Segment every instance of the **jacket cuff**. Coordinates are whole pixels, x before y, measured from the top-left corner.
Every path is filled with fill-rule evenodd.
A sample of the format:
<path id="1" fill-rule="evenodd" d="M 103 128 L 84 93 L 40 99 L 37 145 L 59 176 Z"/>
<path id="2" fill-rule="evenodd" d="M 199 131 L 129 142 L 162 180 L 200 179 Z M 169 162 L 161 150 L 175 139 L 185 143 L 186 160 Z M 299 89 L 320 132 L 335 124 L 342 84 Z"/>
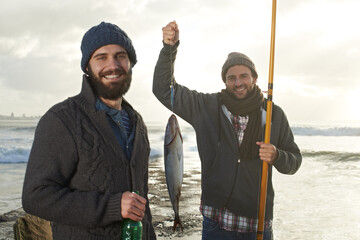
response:
<path id="1" fill-rule="evenodd" d="M 178 47 L 180 43 L 180 39 L 176 44 L 172 46 L 168 44 L 166 44 L 163 40 L 163 51 L 168 54 L 170 54 L 170 49 L 171 49 L 173 54 L 176 53 Z"/>
<path id="2" fill-rule="evenodd" d="M 116 194 L 112 194 L 109 199 L 107 208 L 105 212 L 105 218 L 110 222 L 118 221 L 122 220 L 121 211 L 121 203 L 122 193 L 118 193 Z"/>
<path id="3" fill-rule="evenodd" d="M 276 158 L 272 165 L 276 167 L 277 166 L 280 164 L 281 164 L 281 158 L 285 157 L 284 156 L 284 152 L 281 150 L 277 148 L 278 155 L 277 160 Z"/>

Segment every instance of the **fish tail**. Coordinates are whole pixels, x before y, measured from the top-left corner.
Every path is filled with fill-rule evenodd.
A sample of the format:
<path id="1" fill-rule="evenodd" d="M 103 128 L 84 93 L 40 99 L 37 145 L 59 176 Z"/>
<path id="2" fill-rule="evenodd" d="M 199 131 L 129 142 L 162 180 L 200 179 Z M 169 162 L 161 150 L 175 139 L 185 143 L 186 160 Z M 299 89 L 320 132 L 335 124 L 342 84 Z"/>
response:
<path id="1" fill-rule="evenodd" d="M 174 233 L 177 227 L 177 225 L 179 225 L 183 233 L 183 228 L 182 223 L 178 214 L 177 216 L 176 214 L 173 227 L 173 231 Z"/>

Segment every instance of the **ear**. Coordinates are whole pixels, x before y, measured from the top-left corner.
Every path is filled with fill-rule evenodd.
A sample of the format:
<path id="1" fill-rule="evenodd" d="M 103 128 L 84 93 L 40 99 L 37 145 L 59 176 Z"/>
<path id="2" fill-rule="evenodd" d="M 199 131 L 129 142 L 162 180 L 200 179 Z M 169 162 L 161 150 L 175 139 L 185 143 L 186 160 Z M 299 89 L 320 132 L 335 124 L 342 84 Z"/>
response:
<path id="1" fill-rule="evenodd" d="M 91 63 L 87 63 L 86 68 L 85 66 L 86 74 L 89 75 L 90 69 L 91 69 L 90 64 Z"/>

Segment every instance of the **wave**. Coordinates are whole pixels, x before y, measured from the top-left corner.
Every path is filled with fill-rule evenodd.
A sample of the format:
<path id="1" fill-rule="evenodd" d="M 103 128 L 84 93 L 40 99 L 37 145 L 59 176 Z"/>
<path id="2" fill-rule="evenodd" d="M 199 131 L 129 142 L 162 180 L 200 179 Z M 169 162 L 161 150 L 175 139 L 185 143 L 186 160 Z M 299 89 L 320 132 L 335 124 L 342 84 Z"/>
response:
<path id="1" fill-rule="evenodd" d="M 292 127 L 292 130 L 294 135 L 305 136 L 360 136 L 360 127 L 321 127 L 301 126 L 294 126 L 296 127 Z"/>
<path id="2" fill-rule="evenodd" d="M 27 132 L 34 133 L 36 129 L 36 126 L 26 127 L 8 127 L 0 126 L 0 130 L 4 132 L 4 131 L 11 132 Z"/>
<path id="3" fill-rule="evenodd" d="M 360 136 L 360 126 L 351 126 L 353 127 L 347 126 L 342 127 L 340 126 L 320 126 L 302 125 L 297 126 L 292 126 L 291 128 L 294 135 L 305 136 Z M 34 133 L 36 129 L 36 125 L 22 126 L 0 126 L 0 130 L 5 131 L 17 133 L 15 132 L 21 132 Z M 165 132 L 165 128 L 166 127 L 152 124 L 147 127 L 148 129 L 149 135 L 157 135 L 163 137 Z M 182 129 L 182 134 L 185 139 L 186 134 L 194 135 L 194 131 L 192 127 L 184 126 Z"/>
<path id="4" fill-rule="evenodd" d="M 340 162 L 359 161 L 360 161 L 360 153 L 343 152 L 325 151 L 302 151 L 302 154 L 303 158 L 318 158 L 325 159 L 331 161 Z"/>
<path id="5" fill-rule="evenodd" d="M 24 131 L 29 132 L 35 132 L 36 128 L 36 126 L 32 126 L 34 127 L 17 127 L 12 129 L 12 131 L 17 132 L 26 132 Z"/>
<path id="6" fill-rule="evenodd" d="M 356 161 L 360 161 L 360 153 L 345 152 L 325 151 L 312 151 L 306 150 L 301 152 L 304 159 L 305 158 L 324 159 L 329 161 L 342 162 Z M 19 147 L 21 148 L 16 148 L 8 149 L 0 148 L 0 163 L 27 163 L 30 153 L 30 149 Z M 163 150 L 159 148 L 152 148 L 150 152 L 150 160 L 158 159 L 163 157 Z M 191 147 L 187 150 L 191 152 L 193 151 L 197 151 L 197 147 Z"/>
<path id="7" fill-rule="evenodd" d="M 28 162 L 28 160 L 30 153 L 30 149 L 24 148 L 0 148 L 0 163 L 24 163 Z"/>

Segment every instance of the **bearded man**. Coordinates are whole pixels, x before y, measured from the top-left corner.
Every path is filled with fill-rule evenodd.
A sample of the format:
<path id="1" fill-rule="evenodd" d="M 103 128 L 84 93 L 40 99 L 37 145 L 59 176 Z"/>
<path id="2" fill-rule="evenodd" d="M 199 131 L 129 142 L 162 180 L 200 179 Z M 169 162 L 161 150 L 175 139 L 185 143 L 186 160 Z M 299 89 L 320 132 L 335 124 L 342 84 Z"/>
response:
<path id="1" fill-rule="evenodd" d="M 251 240 L 256 239 L 259 191 L 262 161 L 269 163 L 269 175 L 265 219 L 264 240 L 272 240 L 272 227 L 274 196 L 274 190 L 272 184 L 272 171 L 273 167 L 282 174 L 293 174 L 299 169 L 302 159 L 300 151 L 295 141 L 286 117 L 281 108 L 274 104 L 271 131 L 271 144 L 262 143 L 262 136 L 265 119 L 261 117 L 266 115 L 264 108 L 266 102 L 260 89 L 257 84 L 258 75 L 253 62 L 244 54 L 237 52 L 230 53 L 222 67 L 221 74 L 225 87 L 220 93 L 201 93 L 190 90 L 176 82 L 172 74 L 179 44 L 179 31 L 177 23 L 173 20 L 163 28 L 163 47 L 160 53 L 155 69 L 153 83 L 153 92 L 162 104 L 193 126 L 196 133 L 197 143 L 201 164 L 201 201 L 200 210 L 203 216 L 203 226 L 202 239 L 209 240 Z M 172 106 L 170 87 L 173 81 L 173 104 Z"/>
<path id="2" fill-rule="evenodd" d="M 22 201 L 24 210 L 30 214 L 51 221 L 53 239 L 120 239 L 123 219 L 130 219 L 143 222 L 143 239 L 156 239 L 148 199 L 148 163 L 150 151 L 147 129 L 142 118 L 123 97 L 130 87 L 132 76 L 132 69 L 138 60 L 131 40 L 125 32 L 114 24 L 102 22 L 88 30 L 82 39 L 81 48 L 82 53 L 81 66 L 84 73 L 81 93 L 55 105 L 41 118 L 36 129 L 35 136 L 29 159 L 24 182 Z M 132 192 L 138 191 L 139 195 Z"/>

